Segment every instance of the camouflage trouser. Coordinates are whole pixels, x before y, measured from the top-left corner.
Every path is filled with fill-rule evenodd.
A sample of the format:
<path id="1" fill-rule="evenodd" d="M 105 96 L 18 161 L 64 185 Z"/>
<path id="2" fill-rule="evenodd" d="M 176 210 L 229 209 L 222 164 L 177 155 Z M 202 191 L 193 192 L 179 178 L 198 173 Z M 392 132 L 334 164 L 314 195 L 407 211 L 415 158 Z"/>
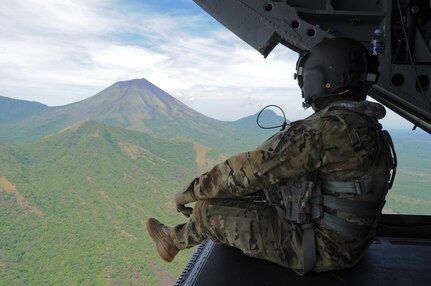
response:
<path id="1" fill-rule="evenodd" d="M 172 234 L 175 244 L 181 249 L 189 248 L 199 244 L 204 240 L 208 239 L 235 247 L 243 251 L 246 255 L 257 258 L 268 260 L 286 267 L 298 268 L 302 268 L 302 259 L 297 259 L 302 255 L 301 244 L 301 238 L 293 225 L 289 223 L 278 215 L 276 209 L 265 203 L 260 203 L 242 200 L 213 199 L 215 200 L 202 200 L 197 202 L 194 209 L 193 214 L 187 223 L 175 226 Z"/>

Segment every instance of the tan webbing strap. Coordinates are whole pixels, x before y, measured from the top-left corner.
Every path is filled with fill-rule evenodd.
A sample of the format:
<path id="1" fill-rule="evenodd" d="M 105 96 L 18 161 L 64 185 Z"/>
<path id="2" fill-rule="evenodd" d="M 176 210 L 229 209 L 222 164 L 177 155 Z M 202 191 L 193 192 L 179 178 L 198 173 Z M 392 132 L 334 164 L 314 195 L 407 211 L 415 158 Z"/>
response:
<path id="1" fill-rule="evenodd" d="M 327 195 L 323 195 L 323 205 L 326 207 L 345 212 L 352 213 L 356 215 L 359 215 L 366 218 L 375 217 L 379 210 L 381 202 L 374 202 L 364 201 L 352 200 L 342 199 L 335 197 Z"/>
<path id="2" fill-rule="evenodd" d="M 302 276 L 312 271 L 314 268 L 316 264 L 316 247 L 315 240 L 314 225 L 311 223 L 307 224 L 302 225 L 302 238 L 303 260 L 303 268 L 302 273 L 298 273 Z"/>
<path id="3" fill-rule="evenodd" d="M 322 179 L 322 187 L 326 190 L 330 190 L 331 192 L 342 193 L 348 193 L 361 195 L 367 192 L 367 190 L 365 186 L 361 180 L 349 181 L 331 181 L 326 179 Z"/>
<path id="4" fill-rule="evenodd" d="M 365 226 L 354 224 L 335 216 L 325 212 L 323 217 L 321 221 L 322 224 L 339 232 L 347 236 L 358 238 L 363 238 L 368 236 L 370 232 L 371 228 L 371 226 Z"/>
<path id="5" fill-rule="evenodd" d="M 316 254 L 316 247 L 315 240 L 314 225 L 311 223 L 301 225 L 302 233 L 302 238 L 303 260 L 303 269 L 291 269 L 295 271 L 295 272 L 301 276 L 303 276 L 313 270 L 315 266 L 317 261 Z M 286 217 L 286 214 L 284 210 L 278 206 L 275 207 L 280 217 Z"/>

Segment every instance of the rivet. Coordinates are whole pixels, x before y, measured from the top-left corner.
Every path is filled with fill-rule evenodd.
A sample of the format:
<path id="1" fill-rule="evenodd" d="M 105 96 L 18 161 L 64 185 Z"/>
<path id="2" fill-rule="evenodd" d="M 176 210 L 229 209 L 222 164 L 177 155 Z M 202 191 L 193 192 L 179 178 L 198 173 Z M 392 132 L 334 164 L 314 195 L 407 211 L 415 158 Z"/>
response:
<path id="1" fill-rule="evenodd" d="M 332 86 L 331 85 L 330 83 L 326 83 L 325 87 L 328 89 Z"/>

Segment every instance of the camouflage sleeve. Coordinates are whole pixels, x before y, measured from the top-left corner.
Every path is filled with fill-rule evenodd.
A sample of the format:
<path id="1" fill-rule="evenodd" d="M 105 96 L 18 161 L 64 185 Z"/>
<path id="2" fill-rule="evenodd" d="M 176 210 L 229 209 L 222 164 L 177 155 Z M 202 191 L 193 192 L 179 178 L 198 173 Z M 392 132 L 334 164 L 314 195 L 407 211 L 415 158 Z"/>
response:
<path id="1" fill-rule="evenodd" d="M 282 180 L 286 178 L 298 176 L 317 169 L 321 166 L 321 162 L 323 146 L 321 132 L 321 122 L 317 120 L 307 120 L 292 123 L 285 131 L 279 133 L 255 150 L 238 154 L 215 166 L 209 171 L 196 178 L 185 188 L 184 193 L 186 199 L 191 202 L 202 199 L 219 198 L 231 198 L 234 196 L 243 196 L 251 194 Z"/>

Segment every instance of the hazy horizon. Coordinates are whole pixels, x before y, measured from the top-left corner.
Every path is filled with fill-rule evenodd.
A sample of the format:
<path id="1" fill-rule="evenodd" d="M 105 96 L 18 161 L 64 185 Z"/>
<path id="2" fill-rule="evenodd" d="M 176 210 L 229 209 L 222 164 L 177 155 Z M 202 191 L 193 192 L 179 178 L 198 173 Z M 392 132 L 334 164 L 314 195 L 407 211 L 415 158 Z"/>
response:
<path id="1" fill-rule="evenodd" d="M 247 110 L 251 113 L 244 113 L 244 112 L 237 116 L 232 116 L 228 118 L 222 118 L 207 111 L 205 107 L 209 108 L 213 108 L 213 105 L 209 104 L 203 106 L 198 106 L 191 104 L 193 102 L 188 102 L 183 98 L 175 96 L 171 94 L 170 95 L 200 113 L 206 116 L 220 121 L 229 122 L 235 121 L 255 114 L 260 111 L 266 106 L 274 103 L 263 104 L 260 106 L 253 106 Z M 385 129 L 396 131 L 398 130 L 403 131 L 412 131 L 413 125 L 387 108 L 387 116 L 382 121 Z M 0 93 L 0 96 L 13 99 L 30 101 L 40 103 L 50 107 L 59 107 L 80 102 L 96 95 L 114 84 L 113 82 L 111 85 L 107 86 L 94 94 L 76 101 L 55 105 L 51 105 L 48 103 L 34 99 L 17 98 L 6 95 Z M 303 114 L 299 117 L 289 117 L 289 111 L 297 108 L 289 106 L 283 107 L 280 103 L 280 107 L 285 111 L 287 119 L 291 121 L 299 120 L 308 116 L 314 112 L 310 109 L 306 110 L 302 110 Z M 391 122 L 395 118 L 398 120 L 404 120 L 403 124 L 399 126 Z M 219 102 L 217 108 L 218 108 L 224 104 L 227 105 L 233 104 L 232 100 L 225 102 Z M 426 134 L 428 133 L 418 127 L 414 132 L 418 132 Z M 272 109 L 276 113 L 281 116 L 281 112 L 277 109 Z M 117 82 L 135 80 L 139 78 L 124 80 L 117 81 Z M 157 86 L 163 90 L 163 87 Z"/>
<path id="2" fill-rule="evenodd" d="M 203 11 L 192 0 L 148 0 L 144 1 L 128 0 L 70 0 L 58 2 L 53 0 L 35 1 L 18 1 L 6 0 L 0 14 L 0 43 L 2 47 L 0 54 L 0 95 L 8 97 L 39 102 L 51 106 L 59 106 L 79 101 L 94 95 L 115 82 L 135 78 L 145 78 L 197 111 L 209 117 L 225 121 L 232 121 L 254 113 L 270 103 L 280 105 L 291 120 L 298 120 L 311 114 L 311 110 L 303 111 L 301 94 L 293 75 L 298 54 L 279 44 L 266 59 Z M 384 125 L 393 128 L 410 129 L 413 125 L 392 112 L 388 112 L 388 118 L 383 121 Z"/>

